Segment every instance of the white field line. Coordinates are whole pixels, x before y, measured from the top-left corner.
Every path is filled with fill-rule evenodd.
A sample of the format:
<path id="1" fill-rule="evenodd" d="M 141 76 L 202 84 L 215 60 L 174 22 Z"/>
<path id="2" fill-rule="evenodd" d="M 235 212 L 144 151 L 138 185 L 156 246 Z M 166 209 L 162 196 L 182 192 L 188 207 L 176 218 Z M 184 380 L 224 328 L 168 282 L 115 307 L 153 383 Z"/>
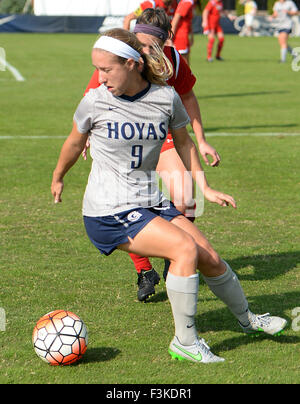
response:
<path id="1" fill-rule="evenodd" d="M 300 136 L 300 133 L 288 133 L 284 132 L 272 133 L 219 133 L 217 132 L 213 133 L 208 132 L 207 134 L 206 132 L 206 137 L 248 137 L 246 136 L 253 137 L 263 137 L 290 136 Z M 42 136 L 13 135 L 1 136 L 0 134 L 0 140 L 5 140 L 22 139 L 26 140 L 27 139 L 64 139 L 68 136 L 56 135 Z M 196 135 L 192 134 L 191 134 L 193 138 Z"/>
<path id="2" fill-rule="evenodd" d="M 248 136 L 261 137 L 265 136 L 270 137 L 275 136 L 300 136 L 300 133 L 288 133 L 284 132 L 258 133 L 229 133 L 213 132 L 209 132 L 204 136 L 213 137 L 230 137 L 228 136 L 237 137 L 244 137 Z"/>
<path id="3" fill-rule="evenodd" d="M 5 140 L 22 139 L 26 140 L 29 139 L 64 139 L 68 137 L 66 136 L 16 136 L 12 135 L 2 136 L 0 134 L 0 140 Z"/>
<path id="4" fill-rule="evenodd" d="M 13 66 L 6 60 L 1 57 L 0 56 L 0 61 L 1 65 L 5 67 L 9 70 L 16 80 L 21 82 L 25 81 L 25 79 L 17 69 Z"/>
<path id="5" fill-rule="evenodd" d="M 25 79 L 17 69 L 4 59 L 0 55 L 0 62 L 4 68 L 4 69 L 7 68 L 12 74 L 17 81 L 25 81 Z M 15 19 L 17 17 L 13 15 L 14 16 L 11 16 L 0 19 L 0 25 L 2 25 Z"/>

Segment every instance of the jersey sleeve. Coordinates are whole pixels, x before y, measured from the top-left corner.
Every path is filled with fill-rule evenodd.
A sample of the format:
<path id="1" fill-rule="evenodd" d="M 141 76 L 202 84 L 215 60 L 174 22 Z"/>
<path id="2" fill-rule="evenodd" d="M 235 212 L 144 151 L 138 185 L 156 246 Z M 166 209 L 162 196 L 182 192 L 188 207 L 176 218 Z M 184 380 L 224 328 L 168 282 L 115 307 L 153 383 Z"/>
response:
<path id="1" fill-rule="evenodd" d="M 205 11 L 211 12 L 211 11 L 213 7 L 213 5 L 210 0 L 205 7 L 204 10 Z"/>
<path id="2" fill-rule="evenodd" d="M 90 89 L 94 89 L 100 86 L 99 79 L 99 74 L 97 70 L 95 70 L 85 91 L 84 94 L 85 96 L 89 91 Z"/>
<path id="3" fill-rule="evenodd" d="M 75 123 L 76 123 L 78 131 L 83 134 L 87 133 L 91 130 L 93 122 L 93 116 L 94 96 L 93 91 L 90 91 L 87 95 L 83 97 L 76 110 L 73 118 Z"/>
<path id="4" fill-rule="evenodd" d="M 298 10 L 298 9 L 294 1 L 291 1 L 290 7 L 290 11 L 295 12 L 299 11 Z"/>
<path id="5" fill-rule="evenodd" d="M 169 124 L 169 128 L 172 129 L 178 129 L 186 126 L 190 121 L 189 117 L 178 94 L 173 89 L 173 105 L 172 112 Z"/>
<path id="6" fill-rule="evenodd" d="M 138 17 L 140 16 L 145 9 L 150 8 L 155 8 L 156 6 L 154 1 L 148 0 L 147 1 L 143 1 L 140 5 L 135 11 L 134 14 Z"/>
<path id="7" fill-rule="evenodd" d="M 176 9 L 176 10 L 175 14 L 179 14 L 180 16 L 184 18 L 185 17 L 188 15 L 191 9 L 192 7 L 193 9 L 193 3 L 189 1 L 185 1 L 181 0 Z"/>
<path id="8" fill-rule="evenodd" d="M 173 86 L 178 94 L 181 95 L 185 94 L 192 90 L 196 82 L 196 78 L 192 72 L 189 66 L 186 62 L 184 58 L 175 50 L 176 64 L 172 63 L 174 68 L 174 73 L 172 77 L 168 81 L 168 85 Z M 170 60 L 170 57 L 166 51 L 166 55 Z"/>

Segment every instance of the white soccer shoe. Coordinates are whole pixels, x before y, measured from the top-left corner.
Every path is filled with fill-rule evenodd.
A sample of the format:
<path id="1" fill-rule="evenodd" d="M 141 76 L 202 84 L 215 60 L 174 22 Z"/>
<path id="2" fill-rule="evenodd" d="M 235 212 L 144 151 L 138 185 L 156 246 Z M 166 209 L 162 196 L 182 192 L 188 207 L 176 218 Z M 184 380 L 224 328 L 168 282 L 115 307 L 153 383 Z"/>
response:
<path id="1" fill-rule="evenodd" d="M 175 336 L 171 342 L 169 348 L 169 352 L 172 358 L 172 359 L 185 360 L 189 360 L 194 362 L 203 363 L 210 363 L 223 362 L 225 359 L 215 355 L 211 352 L 209 347 L 206 343 L 204 339 L 197 339 L 194 345 L 189 346 L 185 346 L 181 344 L 176 336 Z"/>
<path id="2" fill-rule="evenodd" d="M 270 335 L 280 335 L 287 324 L 286 320 L 282 318 L 274 316 L 270 316 L 270 313 L 266 313 L 261 315 L 256 315 L 250 312 L 248 316 L 250 324 L 246 327 L 239 323 L 243 330 L 247 334 L 254 334 L 258 335 L 258 334 L 263 332 Z"/>

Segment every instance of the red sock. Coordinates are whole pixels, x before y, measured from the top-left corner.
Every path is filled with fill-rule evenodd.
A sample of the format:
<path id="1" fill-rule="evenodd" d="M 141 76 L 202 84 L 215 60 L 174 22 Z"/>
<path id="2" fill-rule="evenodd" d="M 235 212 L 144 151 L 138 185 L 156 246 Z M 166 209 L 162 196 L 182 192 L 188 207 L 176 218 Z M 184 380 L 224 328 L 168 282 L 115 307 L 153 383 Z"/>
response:
<path id="1" fill-rule="evenodd" d="M 210 59 L 212 56 L 212 52 L 214 44 L 215 39 L 214 38 L 210 38 L 208 41 L 207 50 L 207 59 Z"/>
<path id="2" fill-rule="evenodd" d="M 187 207 L 186 211 L 184 215 L 187 219 L 193 223 L 195 220 L 195 215 L 196 205 L 196 201 L 191 207 Z"/>
<path id="3" fill-rule="evenodd" d="M 148 258 L 146 257 L 142 257 L 138 255 L 133 253 L 129 253 L 130 256 L 134 264 L 137 273 L 139 273 L 143 270 L 147 271 L 152 269 L 152 266 Z"/>
<path id="4" fill-rule="evenodd" d="M 220 54 L 223 47 L 224 42 L 224 38 L 220 38 L 222 39 L 219 39 L 217 51 L 216 57 L 220 57 Z"/>

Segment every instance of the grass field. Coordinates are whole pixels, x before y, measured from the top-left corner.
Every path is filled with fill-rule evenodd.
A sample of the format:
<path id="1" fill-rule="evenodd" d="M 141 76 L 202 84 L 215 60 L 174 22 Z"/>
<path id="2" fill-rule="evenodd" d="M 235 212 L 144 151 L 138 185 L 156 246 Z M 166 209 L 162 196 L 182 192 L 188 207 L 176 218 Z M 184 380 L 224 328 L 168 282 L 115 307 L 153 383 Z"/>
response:
<path id="1" fill-rule="evenodd" d="M 18 83 L 8 71 L 0 72 L 0 250 L 0 305 L 6 312 L 6 331 L 0 333 L 0 383 L 8 384 L 33 383 L 62 383 L 145 384 L 160 383 L 168 384 L 237 383 L 300 383 L 300 334 L 292 310 L 299 306 L 300 278 L 300 169 L 299 165 L 300 133 L 299 97 L 300 91 L 300 72 L 292 72 L 290 64 L 278 64 L 279 48 L 275 38 L 242 38 L 227 35 L 224 50 L 225 63 L 205 63 L 206 38 L 197 36 L 192 55 L 192 68 L 198 79 L 195 89 L 200 105 L 208 140 L 220 153 L 223 162 L 218 169 L 205 168 L 210 183 L 216 188 L 233 195 L 238 203 L 238 210 L 225 209 L 206 203 L 203 215 L 196 222 L 223 258 L 227 260 L 237 273 L 254 312 L 259 313 L 269 312 L 288 318 L 289 324 L 283 336 L 250 338 L 242 334 L 236 321 L 222 303 L 213 296 L 201 280 L 196 321 L 200 335 L 206 339 L 213 351 L 226 359 L 223 364 L 207 365 L 171 361 L 166 349 L 174 333 L 171 312 L 163 280 L 148 304 L 140 304 L 136 297 L 136 274 L 126 253 L 116 252 L 110 257 L 101 257 L 86 236 L 81 217 L 81 202 L 91 162 L 79 161 L 66 177 L 62 204 L 54 206 L 50 190 L 51 177 L 63 140 L 70 130 L 73 114 L 91 74 L 90 49 L 95 39 L 94 35 L 0 34 L 0 47 L 5 48 L 8 61 L 20 71 L 27 81 Z M 61 368 L 47 366 L 35 355 L 31 343 L 31 334 L 36 321 L 45 313 L 60 308 L 76 312 L 85 322 L 89 331 L 89 345 L 87 353 L 77 365 Z M 152 259 L 155 268 L 162 274 L 162 260 Z M 291 39 L 291 46 L 300 46 L 300 38 Z"/>

